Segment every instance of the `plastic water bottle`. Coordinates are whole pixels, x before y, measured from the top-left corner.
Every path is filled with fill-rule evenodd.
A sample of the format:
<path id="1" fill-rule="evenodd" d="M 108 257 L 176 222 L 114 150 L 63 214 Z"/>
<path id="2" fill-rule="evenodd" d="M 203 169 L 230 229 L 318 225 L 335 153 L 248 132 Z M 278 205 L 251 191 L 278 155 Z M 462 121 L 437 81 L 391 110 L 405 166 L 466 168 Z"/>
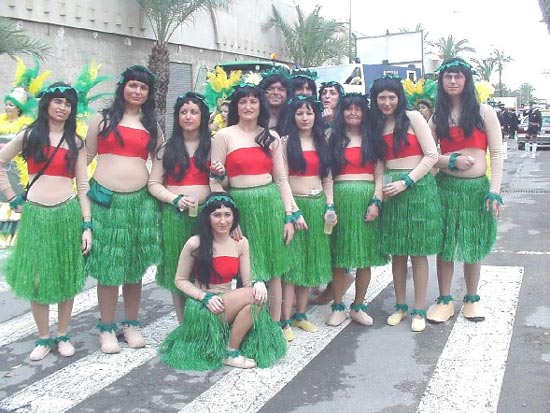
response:
<path id="1" fill-rule="evenodd" d="M 328 211 L 325 215 L 324 233 L 328 235 L 332 234 L 333 228 L 335 224 L 336 220 L 336 213 L 333 211 Z"/>

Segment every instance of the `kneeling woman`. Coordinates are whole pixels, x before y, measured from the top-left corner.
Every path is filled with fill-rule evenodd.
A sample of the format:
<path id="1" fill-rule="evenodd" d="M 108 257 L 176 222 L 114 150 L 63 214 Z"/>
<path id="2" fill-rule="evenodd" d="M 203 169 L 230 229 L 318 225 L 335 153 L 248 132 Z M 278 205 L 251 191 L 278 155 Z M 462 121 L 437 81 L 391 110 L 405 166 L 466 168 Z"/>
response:
<path id="1" fill-rule="evenodd" d="M 207 370 L 219 368 L 224 364 L 238 368 L 269 367 L 286 353 L 286 344 L 278 326 L 262 306 L 268 297 L 264 282 L 251 283 L 249 247 L 247 238 L 236 241 L 229 236 L 239 223 L 239 213 L 232 197 L 222 192 L 214 192 L 207 198 L 198 219 L 198 234 L 187 241 L 181 253 L 175 277 L 175 286 L 193 300 L 187 300 L 185 312 L 185 323 L 174 330 L 164 341 L 159 351 L 162 361 L 170 367 L 185 370 Z M 231 290 L 232 280 L 239 275 L 244 287 Z"/>

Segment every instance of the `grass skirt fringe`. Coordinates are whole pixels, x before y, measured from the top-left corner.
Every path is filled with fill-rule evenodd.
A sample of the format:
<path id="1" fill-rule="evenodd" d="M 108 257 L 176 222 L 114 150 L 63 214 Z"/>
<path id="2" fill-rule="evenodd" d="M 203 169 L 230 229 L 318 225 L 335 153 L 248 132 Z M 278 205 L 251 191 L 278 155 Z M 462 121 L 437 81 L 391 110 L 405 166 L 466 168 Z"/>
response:
<path id="1" fill-rule="evenodd" d="M 283 235 L 284 215 L 284 207 L 277 186 L 272 183 L 264 186 L 248 188 L 231 188 L 230 193 L 235 200 L 240 213 L 240 226 L 244 236 L 249 239 L 252 279 L 257 280 L 268 281 L 274 277 L 280 277 L 289 270 L 288 257 L 288 250 L 284 243 Z"/>
<path id="2" fill-rule="evenodd" d="M 194 226 L 196 218 L 189 216 L 187 211 L 180 212 L 170 205 L 164 204 L 162 209 L 161 218 L 161 228 L 162 248 L 164 256 L 164 262 L 157 268 L 156 281 L 157 285 L 166 289 L 173 293 L 183 294 L 174 284 L 176 270 L 181 251 L 185 243 L 194 233 Z"/>
<path id="3" fill-rule="evenodd" d="M 85 282 L 84 259 L 81 249 L 81 212 L 77 199 L 72 199 L 62 204 L 51 207 L 42 206 L 29 202 L 25 202 L 17 240 L 14 247 L 7 259 L 5 270 L 7 283 L 11 286 L 16 296 L 43 304 L 50 304 L 62 302 L 71 299 L 81 291 Z"/>
<path id="4" fill-rule="evenodd" d="M 159 354 L 162 362 L 170 367 L 181 370 L 211 370 L 220 368 L 223 364 L 223 360 L 229 340 L 230 327 L 221 315 L 214 315 L 198 301 L 189 298 L 186 303 L 184 323 L 171 332 L 159 347 Z M 256 307 L 252 307 L 254 323 L 241 347 L 243 354 L 247 357 L 253 358 L 259 367 L 270 367 L 286 354 L 286 342 L 277 323 L 273 322 L 264 307 L 260 310 Z"/>
<path id="5" fill-rule="evenodd" d="M 400 256 L 425 256 L 439 253 L 442 245 L 442 221 L 440 200 L 436 183 L 432 175 L 428 173 L 411 187 L 393 198 L 384 199 L 382 214 L 382 227 L 381 250 L 388 254 Z M 391 175 L 395 182 L 410 170 L 388 170 L 384 173 Z"/>
<path id="6" fill-rule="evenodd" d="M 327 283 L 332 279 L 331 263 L 330 256 L 330 237 L 324 233 L 324 218 L 326 199 L 324 195 L 316 198 L 295 197 L 296 202 L 300 210 L 302 211 L 309 228 L 307 231 L 300 230 L 295 231 L 293 240 L 289 247 L 289 251 L 290 271 L 282 277 L 284 282 L 295 285 L 312 287 Z"/>
<path id="7" fill-rule="evenodd" d="M 364 220 L 368 204 L 374 195 L 374 183 L 369 181 L 334 181 L 334 198 L 338 221 L 333 230 L 332 239 L 332 265 L 336 268 L 361 268 L 384 265 L 389 261 L 389 257 L 381 253 L 379 248 L 380 236 L 380 219 L 368 223 Z"/>
<path id="8" fill-rule="evenodd" d="M 486 211 L 484 198 L 489 190 L 489 181 L 486 176 L 470 179 L 458 178 L 439 173 L 436 178 L 440 193 L 443 213 L 443 246 L 440 255 L 444 261 L 458 261 L 468 263 L 477 263 L 490 253 L 496 239 L 497 223 L 491 212 Z"/>
<path id="9" fill-rule="evenodd" d="M 157 201 L 148 194 L 147 188 L 138 191 L 129 193 L 114 193 L 111 208 L 106 208 L 92 202 L 92 215 L 94 223 L 94 246 L 87 263 L 88 274 L 97 279 L 102 285 L 117 286 L 129 283 L 136 283 L 140 281 L 146 269 L 152 265 L 159 265 L 162 261 L 162 254 L 159 231 L 160 215 Z"/>

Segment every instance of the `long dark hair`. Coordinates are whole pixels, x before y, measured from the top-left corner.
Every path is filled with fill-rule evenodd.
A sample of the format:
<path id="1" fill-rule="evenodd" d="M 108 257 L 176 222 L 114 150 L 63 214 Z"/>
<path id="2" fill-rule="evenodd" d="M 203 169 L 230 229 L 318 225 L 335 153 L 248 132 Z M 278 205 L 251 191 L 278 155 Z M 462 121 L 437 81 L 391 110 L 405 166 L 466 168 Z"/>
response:
<path id="1" fill-rule="evenodd" d="M 301 88 L 306 84 L 308 85 L 309 89 L 313 90 L 312 91 L 312 95 L 317 97 L 317 88 L 316 84 L 314 80 L 310 78 L 305 76 L 295 75 L 296 76 L 291 76 L 290 81 L 291 86 L 292 88 L 293 94 L 295 93 L 296 89 Z"/>
<path id="2" fill-rule="evenodd" d="M 239 100 L 245 97 L 252 96 L 259 99 L 260 105 L 260 111 L 257 124 L 264 129 L 262 132 L 255 137 L 255 141 L 267 155 L 271 157 L 270 145 L 274 142 L 275 138 L 270 132 L 268 125 L 269 123 L 269 112 L 267 103 L 263 89 L 251 84 L 246 84 L 241 86 L 237 86 L 230 98 L 231 100 L 228 113 L 228 126 L 236 125 L 239 122 L 238 107 Z"/>
<path id="3" fill-rule="evenodd" d="M 443 61 L 438 79 L 438 90 L 433 118 L 436 128 L 436 134 L 439 139 L 451 139 L 449 135 L 449 121 L 453 105 L 450 96 L 444 91 L 443 84 L 443 78 L 445 73 L 462 73 L 465 77 L 465 82 L 463 91 L 461 95 L 461 111 L 458 121 L 458 125 L 464 132 L 466 138 L 471 136 L 474 129 L 485 130 L 483 119 L 480 113 L 480 105 L 472 73 L 471 66 L 461 58 L 455 57 Z"/>
<path id="4" fill-rule="evenodd" d="M 158 139 L 158 126 L 156 113 L 155 96 L 156 92 L 155 81 L 155 77 L 145 66 L 135 65 L 127 68 L 121 75 L 116 88 L 114 101 L 110 107 L 102 110 L 103 119 L 101 128 L 100 137 L 104 140 L 112 131 L 117 141 L 120 145 L 124 145 L 123 139 L 118 130 L 118 126 L 124 114 L 125 109 L 124 90 L 127 83 L 133 80 L 145 83 L 148 87 L 148 95 L 146 100 L 141 107 L 141 116 L 140 120 L 144 127 L 149 133 L 151 138 L 147 148 L 151 154 L 156 148 Z"/>
<path id="5" fill-rule="evenodd" d="M 212 276 L 218 275 L 215 271 L 212 264 L 213 254 L 213 240 L 214 238 L 210 218 L 211 213 L 223 206 L 231 209 L 233 213 L 233 222 L 231 231 L 238 227 L 240 215 L 234 200 L 227 192 L 213 192 L 206 198 L 204 206 L 197 219 L 196 227 L 200 243 L 198 248 L 192 251 L 192 255 L 195 259 L 195 271 L 197 279 L 200 285 L 206 286 L 208 289 Z"/>
<path id="6" fill-rule="evenodd" d="M 56 82 L 47 88 L 40 99 L 37 118 L 26 129 L 23 136 L 22 155 L 25 160 L 32 158 L 38 163 L 45 162 L 48 158 L 48 154 L 44 151 L 51 143 L 49 136 L 49 120 L 48 111 L 50 103 L 53 99 L 60 98 L 64 98 L 71 104 L 71 111 L 67 119 L 64 124 L 63 137 L 69 148 L 65 156 L 66 168 L 69 173 L 74 173 L 79 150 L 83 145 L 82 139 L 76 135 L 76 122 L 78 99 L 76 90 L 66 83 L 60 82 Z"/>
<path id="7" fill-rule="evenodd" d="M 351 140 L 347 134 L 346 125 L 343 112 L 354 105 L 362 109 L 362 116 L 360 128 L 361 140 L 361 165 L 365 165 L 368 162 L 375 162 L 377 158 L 376 153 L 376 148 L 372 141 L 370 132 L 369 121 L 369 111 L 366 96 L 358 93 L 350 93 L 340 97 L 329 141 L 329 149 L 331 156 L 331 167 L 333 176 L 338 176 L 346 164 L 345 151 Z"/>
<path id="8" fill-rule="evenodd" d="M 375 143 L 381 146 L 383 150 L 379 155 L 383 157 L 388 153 L 389 148 L 383 139 L 383 132 L 386 121 L 385 115 L 381 111 L 378 106 L 377 99 L 378 95 L 384 91 L 388 91 L 396 94 L 398 99 L 398 103 L 395 110 L 394 117 L 395 123 L 393 133 L 393 144 L 391 149 L 396 155 L 400 147 L 410 145 L 407 134 L 410 126 L 410 121 L 406 113 L 407 107 L 407 102 L 402 84 L 399 78 L 386 76 L 375 80 L 370 90 L 371 108 L 371 117 L 372 137 Z"/>
<path id="9" fill-rule="evenodd" d="M 299 132 L 295 119 L 295 115 L 298 110 L 304 106 L 309 110 L 313 110 L 315 117 L 312 132 L 314 146 L 320 161 L 320 177 L 323 178 L 329 175 L 330 161 L 328 145 L 324 133 L 324 124 L 322 118 L 321 104 L 316 100 L 314 96 L 305 96 L 301 95 L 291 99 L 288 104 L 288 113 L 286 121 L 288 130 L 287 153 L 288 164 L 291 171 L 297 171 L 304 173 L 306 169 L 306 162 L 304 157 L 300 139 Z"/>
<path id="10" fill-rule="evenodd" d="M 208 126 L 209 122 L 209 110 L 202 95 L 193 92 L 190 92 L 178 97 L 174 106 L 173 123 L 173 130 L 170 139 L 164 144 L 165 148 L 163 158 L 163 166 L 166 173 L 177 181 L 181 180 L 189 168 L 190 160 L 190 156 L 193 155 L 195 166 L 200 170 L 204 172 L 208 172 L 208 157 L 211 146 L 211 137 Z M 194 154 L 188 154 L 184 140 L 185 133 L 182 128 L 179 122 L 179 113 L 183 105 L 190 102 L 195 104 L 199 107 L 201 115 L 199 130 L 199 144 Z"/>

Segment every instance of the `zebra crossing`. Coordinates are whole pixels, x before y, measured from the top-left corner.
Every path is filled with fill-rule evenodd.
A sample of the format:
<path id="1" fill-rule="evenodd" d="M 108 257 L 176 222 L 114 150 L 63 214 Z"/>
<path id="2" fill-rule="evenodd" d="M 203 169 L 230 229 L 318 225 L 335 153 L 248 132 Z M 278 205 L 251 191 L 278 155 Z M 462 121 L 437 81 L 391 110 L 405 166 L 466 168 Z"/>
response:
<path id="1" fill-rule="evenodd" d="M 316 360 L 323 357 L 323 352 L 349 324 L 349 320 L 336 328 L 324 326 L 324 322 L 329 310 L 328 306 L 313 307 L 308 313 L 309 318 L 321 328 L 318 333 L 308 334 L 296 329 L 296 340 L 290 344 L 288 354 L 280 363 L 269 369 L 242 370 L 225 368 L 217 372 L 176 372 L 158 363 L 156 352 L 165 335 L 176 326 L 177 322 L 170 306 L 168 294 L 164 294 L 165 305 L 145 306 L 148 301 L 158 303 L 159 290 L 152 284 L 144 288 L 144 312 L 148 318 L 143 334 L 148 344 L 145 349 L 133 350 L 123 345 L 121 354 L 105 355 L 99 352 L 95 332 L 83 334 L 84 348 L 77 348 L 77 356 L 63 360 L 52 354 L 40 363 L 31 363 L 26 348 L 31 348 L 36 330 L 30 314 L 24 314 L 0 324 L 0 374 L 0 411 L 35 412 L 102 411 L 233 412 L 258 412 L 287 385 L 297 380 L 296 376 L 306 368 L 314 368 Z M 483 266 L 480 288 L 488 316 L 485 323 L 470 323 L 458 315 L 423 394 L 416 403 L 416 412 L 452 411 L 457 412 L 496 412 L 523 274 L 523 267 Z M 383 294 L 391 295 L 391 267 L 375 268 L 366 298 L 370 303 Z M 89 325 L 90 312 L 97 313 L 95 287 L 79 295 L 75 301 L 73 325 L 77 325 L 82 316 Z M 361 334 L 381 336 L 388 327 L 383 325 L 385 318 L 381 315 L 375 318 L 378 329 L 360 327 Z M 140 398 L 122 406 L 118 396 L 125 392 L 132 398 Z M 412 335 L 405 323 L 391 333 Z M 343 301 L 350 303 L 355 291 L 349 290 Z M 150 271 L 144 280 L 149 285 L 155 278 Z M 339 405 L 342 410 L 352 412 L 343 405 Z M 384 375 L 379 370 L 375 375 Z"/>

